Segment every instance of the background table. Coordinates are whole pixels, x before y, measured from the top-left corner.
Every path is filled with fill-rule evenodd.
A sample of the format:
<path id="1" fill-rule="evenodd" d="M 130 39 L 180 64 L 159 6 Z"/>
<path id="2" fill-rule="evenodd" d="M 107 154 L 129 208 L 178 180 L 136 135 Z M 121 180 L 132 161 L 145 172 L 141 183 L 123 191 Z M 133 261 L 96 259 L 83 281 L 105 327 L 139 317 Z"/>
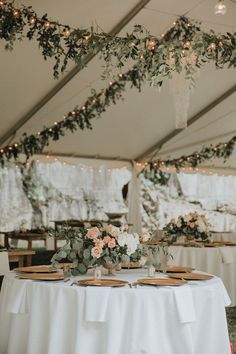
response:
<path id="1" fill-rule="evenodd" d="M 169 249 L 170 254 L 174 257 L 168 263 L 172 265 L 186 266 L 190 266 L 200 270 L 208 273 L 213 274 L 221 278 L 226 288 L 231 299 L 231 306 L 236 306 L 236 247 L 230 246 L 219 247 L 211 248 L 206 247 L 202 248 L 191 247 L 175 246 L 171 246 Z"/>
<path id="2" fill-rule="evenodd" d="M 25 250 L 13 249 L 8 251 L 9 262 L 12 263 L 13 263 L 17 262 L 19 267 L 24 266 L 24 262 L 26 259 L 26 265 L 29 266 L 32 264 L 32 255 L 35 255 L 36 252 L 31 250 Z"/>
<path id="3" fill-rule="evenodd" d="M 120 288 L 100 288 L 71 286 L 64 282 L 36 282 L 28 280 L 18 280 L 12 272 L 4 278 L 0 301 L 0 354 L 7 354 L 133 354 L 230 354 L 227 326 L 225 312 L 225 306 L 229 304 L 229 299 L 221 280 L 217 278 L 207 281 L 194 283 L 180 287 L 158 287 L 147 286 L 135 288 L 124 287 Z M 130 282 L 146 275 L 146 270 L 136 271 L 122 270 L 116 278 L 126 279 Z"/>
<path id="4" fill-rule="evenodd" d="M 226 232 L 218 233 L 218 232 L 216 233 L 212 233 L 212 237 L 213 241 L 227 241 L 236 242 L 236 233 Z"/>

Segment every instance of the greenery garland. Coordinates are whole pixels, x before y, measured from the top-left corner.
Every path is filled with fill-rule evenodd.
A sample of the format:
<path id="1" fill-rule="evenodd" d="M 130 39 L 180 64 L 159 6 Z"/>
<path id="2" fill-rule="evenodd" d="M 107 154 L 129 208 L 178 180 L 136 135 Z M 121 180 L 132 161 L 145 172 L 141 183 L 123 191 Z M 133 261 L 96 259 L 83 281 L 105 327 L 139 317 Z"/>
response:
<path id="1" fill-rule="evenodd" d="M 161 85 L 165 76 L 170 78 L 173 71 L 179 72 L 184 68 L 186 72 L 186 78 L 192 78 L 193 73 L 206 62 L 213 61 L 217 67 L 221 68 L 226 65 L 236 67 L 236 39 L 235 34 L 216 35 L 213 30 L 209 33 L 203 32 L 197 23 L 191 23 L 186 17 L 181 17 L 174 23 L 172 28 L 160 37 L 152 36 L 139 25 L 135 27 L 133 32 L 125 37 L 112 37 L 105 33 L 97 33 L 92 29 L 73 29 L 67 25 L 63 25 L 55 21 L 50 21 L 46 14 L 40 18 L 31 7 L 21 6 L 17 9 L 13 3 L 6 3 L 0 0 L 0 38 L 7 42 L 6 49 L 12 49 L 14 41 L 23 39 L 26 35 L 29 40 L 36 39 L 45 59 L 52 56 L 55 60 L 54 76 L 58 78 L 60 66 L 61 73 L 65 70 L 70 59 L 82 65 L 85 57 L 88 53 L 97 51 L 102 48 L 101 54 L 107 63 L 108 73 L 110 68 L 116 67 L 120 68 L 131 59 L 135 61 L 134 68 L 123 74 L 118 74 L 118 79 L 110 81 L 109 86 L 98 93 L 94 89 L 83 106 L 67 113 L 62 121 L 56 122 L 50 127 L 46 127 L 36 134 L 24 134 L 21 141 L 0 149 L 0 165 L 13 158 L 17 160 L 20 154 L 24 154 L 27 158 L 42 151 L 47 146 L 51 140 L 59 140 L 67 130 L 73 132 L 78 129 L 92 128 L 91 120 L 101 115 L 111 103 L 115 104 L 121 98 L 128 82 L 140 90 L 142 82 L 147 81 L 154 85 Z M 198 153 L 174 159 L 146 162 L 144 173 L 151 175 L 165 166 L 174 166 L 178 170 L 184 166 L 195 167 L 204 161 L 217 157 L 228 158 L 234 149 L 236 138 L 234 137 L 227 143 L 221 143 L 215 146 L 205 147 Z"/>
<path id="2" fill-rule="evenodd" d="M 145 177 L 151 180 L 155 183 L 158 182 L 159 174 L 162 169 L 165 170 L 169 167 L 174 167 L 178 173 L 182 167 L 187 167 L 196 168 L 200 164 L 213 159 L 218 158 L 224 159 L 225 162 L 232 154 L 234 150 L 236 142 L 236 136 L 233 136 L 228 142 L 220 143 L 216 145 L 205 146 L 199 151 L 188 155 L 184 155 L 178 158 L 162 160 L 161 159 L 149 162 L 145 162 L 142 171 Z M 139 165 L 142 166 L 142 164 Z"/>
<path id="3" fill-rule="evenodd" d="M 0 38 L 6 41 L 6 49 L 12 49 L 14 41 L 26 38 L 29 40 L 36 39 L 44 59 L 53 58 L 55 62 L 53 69 L 54 77 L 58 78 L 60 72 L 65 72 L 69 61 L 73 61 L 83 67 L 85 57 L 89 54 L 101 51 L 101 56 L 105 61 L 107 66 L 106 75 L 110 73 L 114 67 L 121 68 L 132 59 L 138 68 L 144 68 L 149 74 L 148 79 L 153 84 L 159 84 L 165 75 L 166 67 L 170 66 L 180 73 L 184 62 L 188 76 L 192 76 L 193 72 L 207 61 L 214 61 L 217 67 L 221 67 L 227 64 L 231 66 L 236 66 L 236 35 L 229 33 L 217 35 L 214 31 L 206 32 L 202 31 L 197 22 L 190 21 L 185 17 L 180 17 L 166 33 L 160 36 L 153 36 L 140 25 L 135 26 L 133 31 L 124 37 L 112 36 L 104 32 L 96 32 L 93 28 L 87 29 L 73 28 L 50 19 L 46 13 L 41 17 L 30 7 L 22 5 L 18 7 L 14 6 L 14 2 L 7 3 L 0 0 Z M 162 78 L 158 69 L 161 62 L 163 66 Z M 188 60 L 193 53 L 195 58 Z"/>
<path id="4" fill-rule="evenodd" d="M 135 87 L 139 90 L 141 90 L 141 84 L 144 80 L 144 74 L 135 67 L 124 74 L 120 74 L 117 81 L 111 82 L 107 88 L 97 92 L 93 89 L 90 96 L 81 108 L 75 107 L 73 111 L 68 112 L 61 121 L 56 122 L 51 126 L 43 129 L 36 134 L 28 135 L 25 133 L 20 141 L 9 146 L 0 149 L 0 164 L 4 167 L 5 162 L 12 159 L 18 160 L 19 156 L 22 154 L 26 156 L 26 160 L 31 156 L 38 153 L 41 153 L 45 147 L 49 145 L 50 141 L 56 141 L 65 135 L 66 131 L 70 131 L 73 132 L 79 128 L 82 129 L 92 129 L 91 120 L 100 116 L 104 112 L 109 105 L 114 104 L 120 99 L 122 98 L 122 94 L 125 90 L 127 82 L 131 82 L 131 87 Z"/>

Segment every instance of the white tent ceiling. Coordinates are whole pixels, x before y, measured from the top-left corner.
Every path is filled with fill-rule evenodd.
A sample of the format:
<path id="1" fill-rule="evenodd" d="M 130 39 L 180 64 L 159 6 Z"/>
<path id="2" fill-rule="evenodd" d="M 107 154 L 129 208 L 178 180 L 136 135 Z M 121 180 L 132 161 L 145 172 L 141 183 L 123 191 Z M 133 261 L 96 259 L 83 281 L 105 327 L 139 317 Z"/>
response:
<path id="1" fill-rule="evenodd" d="M 0 119 L 1 123 L 0 140 L 2 145 L 20 138 L 23 133 L 35 132 L 62 118 L 65 113 L 84 102 L 89 94 L 91 88 L 105 88 L 108 84 L 100 79 L 103 63 L 96 57 L 90 61 L 87 67 L 78 73 L 55 94 L 55 89 L 64 79 L 67 74 L 75 67 L 71 63 L 68 72 L 57 81 L 53 79 L 52 62 L 44 61 L 36 43 L 25 40 L 21 43 L 16 43 L 13 52 L 5 52 L 4 43 L 0 43 L 1 53 Z M 68 134 L 59 141 L 50 145 L 47 151 L 57 154 L 107 157 L 125 159 L 135 159 L 175 131 L 175 112 L 173 98 L 167 81 L 160 92 L 145 85 L 141 93 L 129 88 L 124 95 L 125 99 L 114 106 L 109 107 L 100 119 L 93 122 L 93 130 Z M 134 24 L 142 24 L 154 34 L 159 34 L 166 30 L 179 15 L 186 15 L 190 18 L 200 20 L 204 29 L 213 29 L 219 32 L 236 31 L 236 3 L 226 0 L 228 12 L 225 16 L 217 17 L 212 13 L 216 0 L 150 0 L 122 30 L 121 34 L 131 31 Z M 68 1 L 56 0 L 47 1 L 25 0 L 24 5 L 30 5 L 40 14 L 48 13 L 51 18 L 75 27 L 86 27 L 99 25 L 106 33 L 116 26 L 141 1 L 135 0 L 72 0 Z M 165 157 L 174 156 L 192 152 L 203 145 L 227 140 L 236 133 L 236 121 L 234 117 L 236 109 L 236 93 L 232 93 L 204 115 L 196 122 L 164 144 L 159 154 Z M 201 72 L 196 82 L 196 87 L 192 94 L 188 117 L 190 119 L 234 86 L 236 91 L 236 69 L 217 70 L 208 64 Z M 39 102 L 49 95 L 53 96 L 41 108 L 37 110 Z M 236 158 L 231 158 L 228 165 L 236 168 Z M 21 125 L 22 120 L 27 121 Z"/>

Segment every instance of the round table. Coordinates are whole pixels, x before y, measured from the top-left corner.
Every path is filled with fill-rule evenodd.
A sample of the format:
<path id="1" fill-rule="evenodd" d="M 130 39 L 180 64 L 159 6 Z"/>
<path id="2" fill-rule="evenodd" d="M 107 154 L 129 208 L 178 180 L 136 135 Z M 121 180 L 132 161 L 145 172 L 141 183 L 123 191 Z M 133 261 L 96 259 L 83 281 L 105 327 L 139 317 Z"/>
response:
<path id="1" fill-rule="evenodd" d="M 215 241 L 227 241 L 236 242 L 236 233 L 234 232 L 235 233 L 229 232 L 212 232 L 212 240 Z"/>
<path id="2" fill-rule="evenodd" d="M 236 306 L 236 246 L 213 247 L 215 248 L 206 247 L 200 248 L 194 247 L 172 246 L 168 249 L 173 258 L 169 260 L 169 265 L 185 266 L 189 266 L 200 270 L 217 276 L 221 278 L 227 290 L 231 300 L 231 306 Z"/>
<path id="3" fill-rule="evenodd" d="M 21 280 L 15 277 L 14 271 L 5 275 L 0 300 L 0 354 L 7 354 L 176 354 L 230 354 L 225 308 L 229 303 L 229 298 L 222 282 L 219 278 L 189 284 L 179 287 L 157 287 L 147 286 L 111 288 L 81 287 L 76 285 L 70 286 L 71 281 L 43 282 L 27 280 Z M 121 270 L 116 277 L 133 282 L 139 278 L 146 277 L 147 270 Z"/>

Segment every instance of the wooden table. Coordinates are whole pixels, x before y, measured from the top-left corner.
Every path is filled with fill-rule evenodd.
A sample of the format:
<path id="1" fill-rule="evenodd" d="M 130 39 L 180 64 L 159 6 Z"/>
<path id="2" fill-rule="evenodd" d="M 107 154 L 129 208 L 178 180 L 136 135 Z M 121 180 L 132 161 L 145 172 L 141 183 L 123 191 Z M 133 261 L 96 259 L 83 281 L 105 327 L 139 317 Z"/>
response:
<path id="1" fill-rule="evenodd" d="M 26 258 L 26 264 L 27 266 L 31 266 L 32 264 L 32 255 L 33 255 L 37 252 L 30 250 L 19 250 L 15 249 L 17 250 L 10 250 L 8 251 L 9 263 L 17 262 L 19 267 L 25 266 L 24 265 L 24 261 Z"/>
<path id="2" fill-rule="evenodd" d="M 4 246 L 5 248 L 9 248 L 10 247 L 9 242 L 9 238 L 11 239 L 20 240 L 24 240 L 28 242 L 28 247 L 27 247 L 30 251 L 32 248 L 32 242 L 36 240 L 43 240 L 46 248 L 46 240 L 47 236 L 45 233 L 29 232 L 24 232 L 26 233 L 20 232 L 8 232 L 4 234 Z"/>

